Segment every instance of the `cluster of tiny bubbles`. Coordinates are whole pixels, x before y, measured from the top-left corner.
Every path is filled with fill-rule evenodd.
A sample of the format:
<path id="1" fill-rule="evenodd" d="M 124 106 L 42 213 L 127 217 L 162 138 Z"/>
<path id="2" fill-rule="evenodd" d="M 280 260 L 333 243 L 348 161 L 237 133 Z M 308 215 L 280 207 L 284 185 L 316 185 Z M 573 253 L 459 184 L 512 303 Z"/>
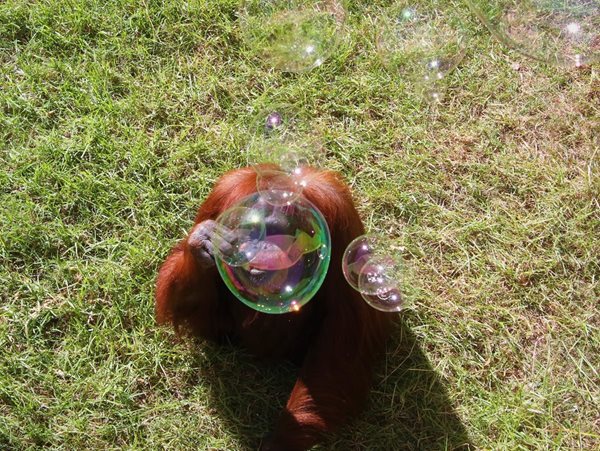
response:
<path id="1" fill-rule="evenodd" d="M 375 309 L 387 312 L 397 312 L 403 309 L 404 301 L 399 287 L 401 279 L 401 257 L 387 239 L 374 235 L 367 234 L 359 237 L 352 241 L 345 250 L 342 260 L 342 268 L 344 276 L 351 287 L 360 292 L 364 300 Z"/>
<path id="2" fill-rule="evenodd" d="M 440 15 L 435 8 L 435 3 L 428 8 L 399 1 L 383 12 L 379 18 L 377 42 L 377 51 L 385 67 L 394 74 L 407 79 L 412 87 L 427 100 L 435 104 L 442 102 L 447 86 L 447 77 L 463 59 L 466 52 L 465 38 L 458 23 L 450 23 L 447 17 Z"/>
<path id="3" fill-rule="evenodd" d="M 253 309 L 267 313 L 284 313 L 297 311 L 315 295 L 326 276 L 331 254 L 331 241 L 329 229 L 321 212 L 310 201 L 300 196 L 292 203 L 277 205 L 268 201 L 258 192 L 244 198 L 220 215 L 217 221 L 217 238 L 213 243 L 218 271 L 229 290 L 242 302 Z"/>
<path id="4" fill-rule="evenodd" d="M 245 0 L 241 7 L 240 16 L 245 36 L 251 47 L 258 52 L 265 62 L 273 68 L 287 72 L 304 72 L 319 66 L 334 53 L 339 43 L 346 14 L 342 0 Z"/>
<path id="5" fill-rule="evenodd" d="M 533 59 L 558 66 L 573 67 L 587 66 L 600 61 L 600 2 L 596 0 L 550 0 L 494 1 L 466 0 L 469 7 L 490 30 L 494 36 L 506 45 Z"/>

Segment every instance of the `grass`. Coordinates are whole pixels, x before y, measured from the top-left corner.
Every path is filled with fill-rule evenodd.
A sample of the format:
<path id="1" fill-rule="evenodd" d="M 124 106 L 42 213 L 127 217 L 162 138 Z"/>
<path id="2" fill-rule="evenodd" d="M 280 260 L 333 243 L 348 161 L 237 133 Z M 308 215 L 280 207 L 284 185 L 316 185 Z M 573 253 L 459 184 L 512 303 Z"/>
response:
<path id="1" fill-rule="evenodd" d="M 600 84 L 597 68 L 575 71 L 557 70 L 529 61 L 497 44 L 460 3 L 440 2 L 444 14 L 462 15 L 470 44 L 464 61 L 450 77 L 450 89 L 443 107 L 434 110 L 422 101 L 408 82 L 381 65 L 373 45 L 380 2 L 349 2 L 348 38 L 324 66 L 303 75 L 282 74 L 265 67 L 242 38 L 237 15 L 238 1 L 44 1 L 6 0 L 0 6 L 0 449 L 251 449 L 268 430 L 293 383 L 294 369 L 288 366 L 265 366 L 238 350 L 177 341 L 169 331 L 156 329 L 153 319 L 153 286 L 157 268 L 171 247 L 191 227 L 195 210 L 222 171 L 242 165 L 254 114 L 274 102 L 293 103 L 304 126 L 320 142 L 324 166 L 341 171 L 351 185 L 367 228 L 397 237 L 406 248 L 405 293 L 414 306 L 403 315 L 378 374 L 368 410 L 354 423 L 329 439 L 324 449 L 450 449 L 466 441 L 484 449 L 594 449 L 600 447 L 600 316 L 599 112 Z"/>

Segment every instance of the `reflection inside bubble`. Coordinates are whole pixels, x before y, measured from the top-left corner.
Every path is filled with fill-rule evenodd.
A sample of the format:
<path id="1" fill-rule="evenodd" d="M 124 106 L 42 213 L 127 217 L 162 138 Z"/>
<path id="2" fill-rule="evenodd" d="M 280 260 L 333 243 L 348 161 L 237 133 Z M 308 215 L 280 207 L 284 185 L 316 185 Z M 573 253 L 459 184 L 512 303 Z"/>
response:
<path id="1" fill-rule="evenodd" d="M 256 193 L 245 198 L 218 218 L 217 222 L 229 232 L 220 238 L 225 243 L 214 243 L 227 251 L 230 245 L 234 252 L 221 252 L 215 255 L 218 269 L 225 283 L 235 296 L 251 308 L 268 313 L 283 313 L 297 311 L 312 298 L 325 278 L 331 252 L 330 236 L 324 217 L 307 199 L 299 198 L 292 203 L 284 205 L 275 205 L 267 201 L 262 194 Z"/>

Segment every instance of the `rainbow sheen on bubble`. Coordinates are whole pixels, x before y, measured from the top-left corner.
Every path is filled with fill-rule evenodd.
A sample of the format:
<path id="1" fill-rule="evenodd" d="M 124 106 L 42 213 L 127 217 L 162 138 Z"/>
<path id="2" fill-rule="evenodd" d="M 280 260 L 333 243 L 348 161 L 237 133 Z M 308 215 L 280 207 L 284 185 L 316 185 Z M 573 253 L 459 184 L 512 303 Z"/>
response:
<path id="1" fill-rule="evenodd" d="M 447 77 L 463 59 L 466 50 L 465 37 L 462 31 L 462 24 L 459 18 L 441 14 L 440 9 L 445 6 L 439 2 L 434 1 L 425 5 L 414 2 L 399 1 L 383 11 L 378 17 L 376 46 L 378 53 L 385 67 L 392 73 L 408 81 L 411 87 L 426 100 L 434 103 L 440 103 L 444 98 L 448 85 Z"/>
<path id="2" fill-rule="evenodd" d="M 271 101 L 262 106 L 252 117 L 249 131 L 251 135 L 267 138 L 278 138 L 281 140 L 287 139 L 291 136 L 297 133 L 305 127 L 305 119 L 301 115 L 296 105 L 283 102 Z"/>
<path id="3" fill-rule="evenodd" d="M 231 216 L 245 218 L 241 222 L 242 238 L 236 247 L 239 251 L 237 258 L 230 260 L 235 264 L 228 264 L 220 252 L 215 255 L 218 271 L 230 291 L 241 301 L 248 306 L 261 312 L 278 314 L 297 311 L 315 295 L 326 276 L 331 254 L 331 239 L 326 221 L 317 208 L 305 198 L 299 197 L 292 203 L 284 205 L 275 205 L 267 201 L 258 192 L 243 199 L 232 208 L 244 214 L 235 213 Z M 249 250 L 249 257 L 245 255 L 244 250 Z"/>
<path id="4" fill-rule="evenodd" d="M 568 67 L 581 67 L 600 62 L 600 2 L 596 0 L 490 0 L 466 0 L 470 8 L 500 42 L 528 57 L 550 64 Z"/>
<path id="5" fill-rule="evenodd" d="M 258 53 L 269 66 L 285 72 L 304 72 L 320 66 L 333 54 L 338 46 L 346 13 L 341 0 L 246 0 L 242 3 L 240 14 L 244 35 L 251 49 Z"/>

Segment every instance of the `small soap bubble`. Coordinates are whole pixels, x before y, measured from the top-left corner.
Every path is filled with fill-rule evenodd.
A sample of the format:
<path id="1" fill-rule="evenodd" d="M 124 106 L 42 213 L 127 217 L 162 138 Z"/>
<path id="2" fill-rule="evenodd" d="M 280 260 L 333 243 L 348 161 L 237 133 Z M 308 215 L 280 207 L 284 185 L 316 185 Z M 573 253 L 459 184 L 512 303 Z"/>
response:
<path id="1" fill-rule="evenodd" d="M 304 135 L 307 121 L 299 118 L 297 109 L 292 105 L 284 103 L 270 103 L 255 113 L 249 123 L 248 132 L 249 141 L 246 147 L 246 153 L 249 165 L 254 167 L 260 172 L 259 166 L 266 163 L 278 164 L 281 155 L 285 154 L 297 139 L 299 135 Z"/>
<path id="2" fill-rule="evenodd" d="M 266 170 L 271 171 L 278 169 L 292 177 L 294 183 L 303 183 L 299 179 L 303 168 L 310 166 L 319 167 L 324 157 L 323 147 L 309 117 L 301 116 L 295 105 L 277 102 L 271 102 L 260 108 L 258 112 L 253 115 L 248 127 L 249 140 L 246 149 L 246 154 L 248 165 L 252 166 L 259 175 Z M 277 180 L 274 186 L 261 188 L 266 190 L 273 189 L 278 190 L 281 183 Z"/>
<path id="3" fill-rule="evenodd" d="M 409 81 L 412 87 L 426 99 L 434 103 L 441 103 L 447 89 L 447 76 L 453 71 L 463 58 L 466 50 L 465 38 L 461 30 L 460 21 L 451 22 L 435 8 L 435 2 L 428 6 L 398 2 L 383 12 L 379 18 L 377 44 L 378 53 L 384 65 L 392 73 Z"/>
<path id="4" fill-rule="evenodd" d="M 230 209 L 224 213 L 223 217 L 233 219 L 225 221 L 229 232 L 217 245 L 227 250 L 227 243 L 236 250 L 236 258 L 229 258 L 232 253 L 216 252 L 216 260 L 218 271 L 230 291 L 247 306 L 265 313 L 280 313 L 297 312 L 312 298 L 322 284 L 328 269 L 331 252 L 331 240 L 328 226 L 322 214 L 312 203 L 301 197 L 289 205 L 275 205 L 265 200 L 261 194 L 256 193 L 243 199 Z"/>
<path id="5" fill-rule="evenodd" d="M 284 122 L 282 114 L 277 111 L 273 111 L 267 115 L 265 123 L 265 134 L 269 134 L 283 126 Z"/>
<path id="6" fill-rule="evenodd" d="M 304 72 L 320 66 L 328 58 L 334 53 L 339 43 L 345 18 L 345 10 L 340 0 L 317 0 L 313 1 L 291 0 L 274 0 L 267 2 L 263 0 L 245 0 L 241 8 L 241 16 L 244 34 L 251 48 L 257 52 L 267 64 L 276 69 L 286 72 Z"/>
<path id="7" fill-rule="evenodd" d="M 547 0 L 498 1 L 467 0 L 467 4 L 474 13 L 490 30 L 495 37 L 506 45 L 533 59 L 557 66 L 578 67 L 590 65 L 600 61 L 600 3 L 596 0 L 565 0 L 561 1 Z"/>
<path id="8" fill-rule="evenodd" d="M 265 155 L 261 160 L 262 164 L 254 165 L 257 173 L 257 192 L 261 194 L 265 200 L 275 205 L 284 205 L 292 203 L 300 196 L 310 180 L 307 175 L 309 165 L 308 148 L 289 143 L 277 141 L 264 145 Z"/>
<path id="9" fill-rule="evenodd" d="M 251 120 L 252 124 L 249 131 L 251 135 L 267 138 L 272 138 L 285 139 L 300 132 L 305 125 L 306 118 L 300 118 L 300 113 L 295 105 L 283 102 L 269 102 L 263 106 L 256 112 Z"/>

